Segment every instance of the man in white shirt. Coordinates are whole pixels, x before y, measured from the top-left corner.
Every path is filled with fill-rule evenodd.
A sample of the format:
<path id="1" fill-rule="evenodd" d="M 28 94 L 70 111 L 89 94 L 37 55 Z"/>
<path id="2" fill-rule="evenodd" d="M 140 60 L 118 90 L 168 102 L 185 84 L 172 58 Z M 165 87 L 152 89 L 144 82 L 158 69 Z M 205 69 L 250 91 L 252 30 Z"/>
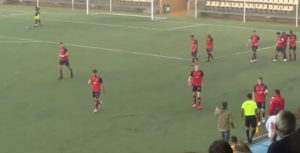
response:
<path id="1" fill-rule="evenodd" d="M 279 110 L 277 108 L 275 111 L 275 115 L 270 116 L 267 121 L 265 125 L 268 132 L 268 135 L 270 139 L 271 133 L 271 123 L 275 124 L 276 116 L 278 114 Z"/>

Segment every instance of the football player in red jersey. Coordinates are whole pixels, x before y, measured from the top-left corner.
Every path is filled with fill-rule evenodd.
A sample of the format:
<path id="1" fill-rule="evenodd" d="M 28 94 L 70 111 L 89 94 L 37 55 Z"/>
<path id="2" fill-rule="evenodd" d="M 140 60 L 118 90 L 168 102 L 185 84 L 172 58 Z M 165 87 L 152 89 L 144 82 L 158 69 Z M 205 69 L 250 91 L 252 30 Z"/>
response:
<path id="1" fill-rule="evenodd" d="M 277 43 L 276 52 L 275 59 L 272 61 L 276 62 L 278 57 L 278 53 L 281 52 L 283 56 L 283 61 L 287 61 L 286 60 L 284 57 L 284 45 L 285 47 L 284 42 L 284 37 L 279 33 L 281 32 L 277 32 L 277 40 L 278 38 Z"/>
<path id="2" fill-rule="evenodd" d="M 103 89 L 102 91 L 105 95 L 105 90 L 102 78 L 97 74 L 97 70 L 95 68 L 92 72 L 93 74 L 91 78 L 89 79 L 88 84 L 92 84 L 93 90 L 93 97 L 95 104 L 95 108 L 94 113 L 96 113 L 99 109 L 102 102 L 99 100 L 100 96 L 101 89 Z"/>
<path id="3" fill-rule="evenodd" d="M 191 52 L 192 58 L 192 66 L 196 65 L 195 64 L 195 60 L 199 61 L 197 62 L 200 63 L 200 62 L 197 56 L 198 50 L 198 43 L 197 39 L 195 39 L 194 35 L 191 35 L 192 42 L 191 40 L 192 44 L 192 54 Z"/>
<path id="4" fill-rule="evenodd" d="M 266 85 L 262 83 L 262 77 L 259 77 L 258 80 L 258 84 L 254 86 L 253 95 L 253 100 L 255 100 L 257 104 L 258 111 L 257 115 L 258 113 L 258 125 L 260 125 L 260 119 L 261 119 L 260 115 L 262 115 L 262 122 L 265 122 L 265 110 L 266 96 L 268 93 L 268 89 Z"/>
<path id="5" fill-rule="evenodd" d="M 210 58 L 212 61 L 213 57 L 212 55 L 213 47 L 213 39 L 210 34 L 209 34 L 206 40 L 207 46 L 207 62 L 210 62 Z"/>
<path id="6" fill-rule="evenodd" d="M 253 31 L 253 34 L 250 38 L 248 42 L 248 43 L 251 42 L 252 42 L 252 54 L 253 52 L 252 60 L 249 62 L 256 62 L 257 60 L 257 52 L 258 46 L 260 42 L 260 38 L 256 33 L 256 31 Z"/>
<path id="7" fill-rule="evenodd" d="M 201 92 L 203 85 L 204 78 L 204 74 L 202 70 L 200 70 L 198 65 L 195 65 L 195 69 L 191 72 L 189 77 L 188 80 L 188 84 L 190 87 L 191 83 L 190 84 L 192 78 L 192 83 L 193 89 L 192 87 L 193 95 L 193 99 L 194 105 L 193 103 L 193 108 L 197 107 L 196 100 L 197 97 L 198 101 L 198 110 L 201 110 L 202 109 L 201 104 Z"/>
<path id="8" fill-rule="evenodd" d="M 287 34 L 284 33 L 286 32 L 282 32 L 282 35 L 284 39 L 284 55 L 283 53 L 284 57 L 284 61 L 287 61 L 286 50 L 288 42 L 289 35 Z"/>
<path id="9" fill-rule="evenodd" d="M 292 51 L 294 54 L 293 53 L 294 56 L 294 60 L 296 60 L 296 43 L 297 39 L 296 35 L 293 34 L 293 31 L 290 31 L 289 39 L 290 39 L 289 54 L 290 60 L 292 60 Z"/>
<path id="10" fill-rule="evenodd" d="M 67 47 L 66 49 L 61 41 L 60 46 L 60 54 L 57 56 L 60 58 L 59 65 L 60 77 L 57 79 L 63 79 L 62 66 L 62 65 L 66 65 L 70 71 L 71 75 L 71 78 L 73 78 L 73 72 L 71 67 L 70 66 L 68 58 L 69 53 L 68 52 Z"/>

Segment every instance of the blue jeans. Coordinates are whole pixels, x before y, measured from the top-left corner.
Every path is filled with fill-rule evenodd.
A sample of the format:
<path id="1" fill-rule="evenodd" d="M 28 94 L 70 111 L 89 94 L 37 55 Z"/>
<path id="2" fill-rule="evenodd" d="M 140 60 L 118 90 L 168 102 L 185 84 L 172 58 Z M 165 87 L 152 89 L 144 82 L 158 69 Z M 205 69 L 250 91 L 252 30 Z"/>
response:
<path id="1" fill-rule="evenodd" d="M 223 140 L 227 142 L 229 142 L 230 136 L 230 131 L 223 131 L 221 132 L 222 136 L 222 140 Z"/>

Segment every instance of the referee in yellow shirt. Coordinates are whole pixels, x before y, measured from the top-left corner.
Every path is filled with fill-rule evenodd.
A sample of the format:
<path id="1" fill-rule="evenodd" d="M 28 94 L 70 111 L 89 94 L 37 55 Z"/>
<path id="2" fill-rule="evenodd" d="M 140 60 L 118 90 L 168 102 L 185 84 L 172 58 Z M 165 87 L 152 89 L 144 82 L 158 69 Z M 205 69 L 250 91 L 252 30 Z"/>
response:
<path id="1" fill-rule="evenodd" d="M 247 95 L 248 100 L 243 103 L 241 108 L 241 115 L 242 119 L 245 111 L 245 120 L 246 132 L 248 143 L 250 143 L 251 145 L 253 137 L 256 131 L 256 127 L 257 123 L 256 124 L 257 118 L 257 104 L 252 99 L 252 95 L 253 94 L 249 93 Z M 249 130 L 251 126 L 252 130 L 251 136 L 249 139 Z"/>

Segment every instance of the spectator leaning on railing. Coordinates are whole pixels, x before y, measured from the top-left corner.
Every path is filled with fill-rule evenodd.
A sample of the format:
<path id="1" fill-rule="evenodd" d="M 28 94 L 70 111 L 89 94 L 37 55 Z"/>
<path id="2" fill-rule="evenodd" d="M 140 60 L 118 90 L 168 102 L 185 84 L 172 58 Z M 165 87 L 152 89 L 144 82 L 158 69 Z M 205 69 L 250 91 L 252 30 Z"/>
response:
<path id="1" fill-rule="evenodd" d="M 291 135 L 294 131 L 295 133 L 296 125 L 296 119 L 295 115 L 291 112 L 286 110 L 281 110 L 276 117 L 275 124 L 271 123 L 271 136 L 270 138 L 273 143 L 269 146 L 268 151 L 267 153 L 292 153 L 291 144 Z M 280 138 L 280 140 L 276 141 L 277 134 Z"/>
<path id="2" fill-rule="evenodd" d="M 228 104 L 225 100 L 223 103 L 222 101 L 222 109 L 220 109 L 217 107 L 214 114 L 219 117 L 218 126 L 219 131 L 221 132 L 222 138 L 224 141 L 229 142 L 230 134 L 230 129 L 231 127 L 234 128 L 234 125 L 231 112 L 227 109 Z"/>

